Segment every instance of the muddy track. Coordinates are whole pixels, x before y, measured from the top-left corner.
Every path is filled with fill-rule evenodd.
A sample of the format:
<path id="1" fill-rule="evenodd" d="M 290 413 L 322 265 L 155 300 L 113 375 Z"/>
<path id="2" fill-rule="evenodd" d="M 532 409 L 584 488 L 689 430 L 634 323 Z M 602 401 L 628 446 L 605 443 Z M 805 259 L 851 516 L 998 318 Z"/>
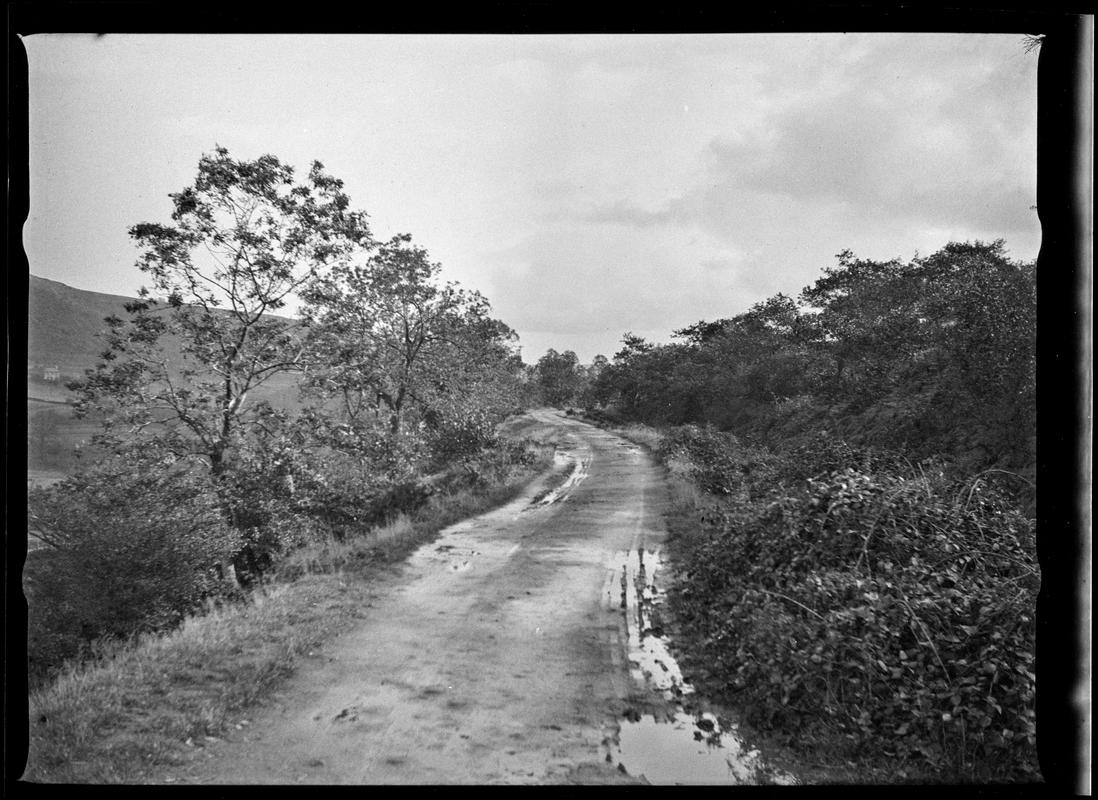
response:
<path id="1" fill-rule="evenodd" d="M 664 490 L 658 469 L 641 449 L 609 433 L 552 412 L 535 412 L 536 425 L 561 432 L 560 454 L 572 463 L 563 482 L 546 474 L 510 504 L 450 528 L 412 555 L 400 573 L 379 581 L 366 620 L 303 663 L 277 694 L 248 715 L 248 721 L 224 740 L 210 743 L 162 779 L 176 783 L 343 784 L 621 783 L 645 780 L 644 748 L 625 753 L 626 738 L 642 735 L 646 720 L 675 723 L 684 686 L 646 620 L 658 590 L 653 581 L 663 537 Z"/>

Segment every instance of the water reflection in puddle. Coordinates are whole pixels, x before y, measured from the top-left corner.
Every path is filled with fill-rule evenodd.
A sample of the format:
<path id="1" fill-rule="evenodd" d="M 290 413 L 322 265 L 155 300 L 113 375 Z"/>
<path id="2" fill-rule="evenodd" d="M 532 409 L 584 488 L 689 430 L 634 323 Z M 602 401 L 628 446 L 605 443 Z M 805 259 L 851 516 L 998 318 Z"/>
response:
<path id="1" fill-rule="evenodd" d="M 642 776 L 651 784 L 796 784 L 794 776 L 766 767 L 758 750 L 748 748 L 733 726 L 723 730 L 715 714 L 686 711 L 679 699 L 694 694 L 694 688 L 684 679 L 677 663 L 669 651 L 660 620 L 661 595 L 654 578 L 662 565 L 659 550 L 640 550 L 618 553 L 608 565 L 618 573 L 609 591 L 621 590 L 618 602 L 626 618 L 628 637 L 628 656 L 633 677 L 639 683 L 661 692 L 673 709 L 667 717 L 635 713 L 621 722 L 617 743 L 608 756 L 631 775 Z"/>
<path id="2" fill-rule="evenodd" d="M 677 663 L 667 648 L 669 642 L 663 635 L 658 609 L 662 599 L 655 583 L 655 576 L 662 563 L 658 549 L 646 551 L 642 549 L 619 554 L 614 559 L 620 564 L 617 584 L 620 588 L 620 606 L 626 614 L 628 635 L 628 655 L 633 676 L 639 682 L 648 684 L 664 692 L 666 700 L 693 692 L 693 688 L 685 682 Z"/>
<path id="3" fill-rule="evenodd" d="M 531 503 L 531 507 L 539 507 L 566 500 L 572 490 L 588 477 L 590 458 L 583 458 L 568 452 L 558 451 L 554 457 L 555 462 L 558 467 L 572 461 L 573 469 L 565 481 L 559 486 L 549 491 Z"/>

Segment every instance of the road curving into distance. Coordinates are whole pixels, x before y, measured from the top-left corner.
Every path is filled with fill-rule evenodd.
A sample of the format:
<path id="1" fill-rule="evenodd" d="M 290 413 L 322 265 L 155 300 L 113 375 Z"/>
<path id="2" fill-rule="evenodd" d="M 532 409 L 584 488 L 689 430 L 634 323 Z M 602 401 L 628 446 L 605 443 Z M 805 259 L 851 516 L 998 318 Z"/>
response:
<path id="1" fill-rule="evenodd" d="M 411 556 L 400 574 L 380 579 L 367 617 L 357 627 L 323 646 L 319 659 L 304 661 L 276 694 L 249 714 L 248 723 L 164 775 L 165 782 L 217 784 L 395 784 L 760 782 L 770 776 L 729 731 L 719 747 L 720 726 L 713 715 L 685 714 L 679 699 L 690 692 L 647 617 L 659 600 L 658 571 L 666 496 L 660 470 L 641 448 L 612 434 L 551 410 L 528 414 L 526 428 L 556 435 L 564 470 L 542 476 L 508 505 L 451 527 Z"/>

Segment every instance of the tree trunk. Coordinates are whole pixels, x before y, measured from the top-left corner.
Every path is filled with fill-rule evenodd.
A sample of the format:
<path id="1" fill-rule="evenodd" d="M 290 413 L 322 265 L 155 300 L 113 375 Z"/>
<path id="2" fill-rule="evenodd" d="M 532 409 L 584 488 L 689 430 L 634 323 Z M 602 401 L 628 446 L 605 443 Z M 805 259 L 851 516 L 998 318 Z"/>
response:
<path id="1" fill-rule="evenodd" d="M 402 386 L 399 390 L 395 399 L 391 403 L 391 407 L 392 413 L 390 419 L 390 430 L 393 435 L 399 435 L 402 425 L 402 407 L 406 392 L 405 387 Z"/>
<path id="2" fill-rule="evenodd" d="M 215 492 L 217 493 L 220 512 L 227 526 L 235 530 L 237 520 L 235 510 L 231 499 L 227 494 L 223 481 L 226 470 L 226 463 L 223 445 L 218 445 L 208 453 Z M 241 555 L 238 551 L 217 565 L 218 572 L 220 577 L 228 580 L 238 588 L 244 588 L 245 584 L 240 578 L 233 562 Z"/>

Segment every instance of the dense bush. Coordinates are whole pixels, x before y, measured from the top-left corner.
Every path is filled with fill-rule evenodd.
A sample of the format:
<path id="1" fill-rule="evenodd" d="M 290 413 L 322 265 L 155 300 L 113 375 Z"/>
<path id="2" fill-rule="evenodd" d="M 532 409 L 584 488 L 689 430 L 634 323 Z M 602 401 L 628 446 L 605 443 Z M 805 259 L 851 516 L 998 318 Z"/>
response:
<path id="1" fill-rule="evenodd" d="M 411 509 L 423 502 L 429 494 L 429 490 L 412 477 L 391 478 L 365 470 L 359 465 L 333 454 L 298 482 L 295 510 L 311 519 L 314 524 L 338 540 L 343 540 Z"/>
<path id="2" fill-rule="evenodd" d="M 461 409 L 460 413 L 440 414 L 436 415 L 436 421 L 427 438 L 430 455 L 430 459 L 427 465 L 428 470 L 435 471 L 445 468 L 452 463 L 473 455 L 497 443 L 495 429 L 500 420 L 500 415 L 491 413 L 488 409 L 473 408 Z"/>
<path id="3" fill-rule="evenodd" d="M 39 678 L 99 637 L 125 637 L 137 632 L 170 626 L 209 597 L 231 592 L 234 587 L 222 578 L 221 566 L 238 548 L 240 535 L 226 526 L 216 496 L 200 472 L 189 469 L 185 462 L 156 461 L 148 454 L 132 453 L 111 457 L 48 489 L 36 488 L 29 490 L 29 530 L 46 545 L 30 554 L 24 576 L 29 608 L 29 653 L 31 677 Z"/>
<path id="4" fill-rule="evenodd" d="M 739 501 L 708 507 L 695 534 L 678 538 L 683 573 L 673 592 L 674 604 L 700 644 L 701 654 L 752 724 L 840 750 L 845 757 L 890 757 L 918 773 L 946 780 L 1013 780 L 1035 778 L 1034 703 L 1034 606 L 1039 583 L 1032 523 L 1016 510 L 1007 496 L 983 480 L 956 482 L 930 464 L 909 468 L 899 459 L 833 442 L 817 442 L 783 458 L 739 446 L 734 438 L 688 428 L 668 438 L 664 457 L 689 455 L 702 488 Z M 803 473 L 821 465 L 827 468 L 806 479 Z"/>
<path id="5" fill-rule="evenodd" d="M 694 426 L 684 426 L 671 430 L 661 439 L 658 456 L 666 461 L 681 456 L 691 465 L 691 477 L 696 484 L 708 493 L 720 496 L 741 496 L 745 500 L 755 499 L 762 493 L 772 491 L 781 476 L 781 461 L 770 452 L 757 448 L 742 447 L 737 436 L 710 428 L 701 429 Z"/>
<path id="6" fill-rule="evenodd" d="M 238 532 L 241 542 L 231 557 L 237 580 L 245 585 L 260 579 L 273 565 L 279 555 L 303 544 L 318 533 L 320 529 L 311 518 L 296 507 L 294 495 L 293 470 L 277 461 L 273 463 L 255 452 L 241 451 L 227 466 L 218 480 L 218 489 L 223 502 L 228 506 L 233 529 Z"/>

